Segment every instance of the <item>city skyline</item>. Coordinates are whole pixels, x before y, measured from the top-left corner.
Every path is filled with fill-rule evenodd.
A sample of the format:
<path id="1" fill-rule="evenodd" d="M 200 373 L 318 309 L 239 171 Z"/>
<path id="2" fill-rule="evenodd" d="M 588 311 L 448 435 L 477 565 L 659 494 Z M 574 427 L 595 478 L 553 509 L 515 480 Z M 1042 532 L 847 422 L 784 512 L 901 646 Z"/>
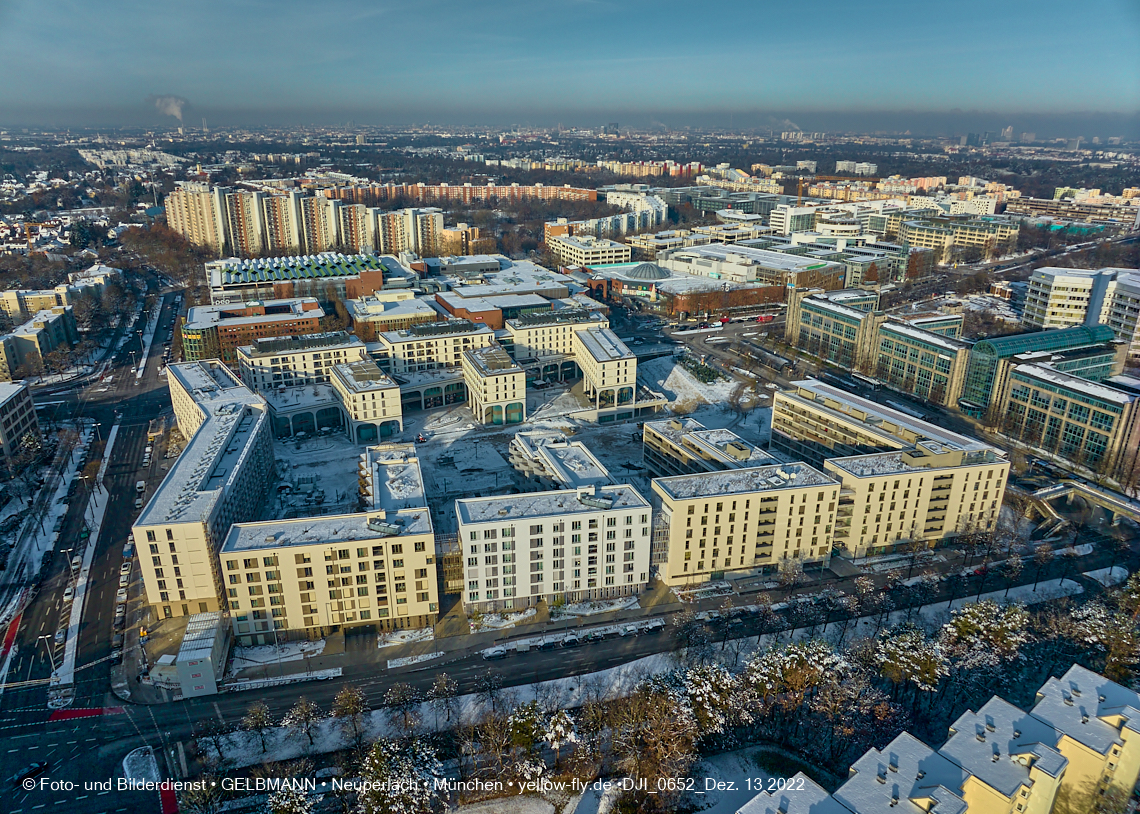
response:
<path id="1" fill-rule="evenodd" d="M 94 8 L 69 2 L 47 6 L 14 1 L 0 8 L 0 72 L 16 77 L 33 65 L 37 81 L 6 83 L 0 90 L 0 126 L 170 125 L 177 108 L 191 127 L 205 119 L 216 126 L 342 123 L 372 125 L 416 122 L 587 126 L 614 119 L 636 126 L 881 130 L 935 135 L 962 130 L 991 119 L 1026 130 L 1086 136 L 1135 133 L 1140 119 L 1140 65 L 1123 57 L 1140 37 L 1140 8 L 1123 0 L 1100 0 L 1077 9 L 1062 3 L 1000 6 L 971 2 L 917 14 L 894 0 L 868 8 L 829 2 L 816 5 L 817 30 L 805 31 L 798 10 L 730 4 L 705 9 L 709 27 L 696 39 L 677 36 L 693 9 L 678 3 L 622 4 L 583 0 L 557 11 L 513 2 L 499 4 L 494 12 L 449 1 L 376 7 L 351 0 L 329 3 L 300 26 L 288 8 L 256 2 L 220 4 L 209 0 L 191 7 L 159 11 L 135 2 L 115 2 Z M 1093 41 L 1102 55 L 1121 54 L 1111 69 L 1073 53 L 1073 43 Z M 722 32 L 716 20 L 733 21 Z"/>

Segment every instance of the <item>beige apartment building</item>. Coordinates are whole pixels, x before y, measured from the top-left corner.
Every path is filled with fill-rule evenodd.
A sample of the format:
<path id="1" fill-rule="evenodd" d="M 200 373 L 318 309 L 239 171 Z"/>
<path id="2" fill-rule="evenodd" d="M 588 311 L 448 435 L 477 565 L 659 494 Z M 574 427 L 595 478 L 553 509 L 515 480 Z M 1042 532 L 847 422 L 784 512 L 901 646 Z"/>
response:
<path id="1" fill-rule="evenodd" d="M 328 382 L 333 365 L 360 361 L 367 358 L 364 342 L 348 333 L 339 331 L 296 336 L 256 338 L 251 345 L 237 347 L 236 352 L 238 372 L 243 382 L 253 390 L 261 392 L 273 389 Z"/>
<path id="2" fill-rule="evenodd" d="M 493 344 L 485 347 L 465 351 L 461 358 L 464 382 L 468 392 L 468 404 L 477 422 L 494 425 L 523 423 L 526 417 L 526 387 L 525 372 L 500 345 Z"/>
<path id="3" fill-rule="evenodd" d="M 655 562 L 659 568 L 659 576 L 668 586 L 723 578 L 726 572 L 757 569 L 774 570 L 796 564 L 820 563 L 825 565 L 829 560 L 840 490 L 839 480 L 804 463 L 793 463 L 652 479 L 653 502 L 659 531 L 654 534 L 667 540 L 667 545 L 655 546 Z"/>
<path id="4" fill-rule="evenodd" d="M 488 346 L 494 341 L 494 331 L 485 325 L 473 323 L 467 320 L 449 320 L 444 322 L 416 325 L 404 330 L 379 333 L 377 337 L 380 347 L 375 356 L 382 368 L 391 375 L 398 376 L 450 368 L 457 370 L 462 366 L 462 352 Z"/>
<path id="5" fill-rule="evenodd" d="M 0 382 L 0 467 L 7 467 L 23 448 L 26 440 L 33 442 L 32 447 L 39 444 L 42 439 L 35 408 L 28 386 L 22 382 Z"/>
<path id="6" fill-rule="evenodd" d="M 638 595 L 648 583 L 650 567 L 651 506 L 631 485 L 592 486 L 574 489 L 457 500 L 456 507 L 466 586 L 463 594 L 465 607 L 487 611 L 532 607 L 541 600 L 573 602 Z"/>
<path id="7" fill-rule="evenodd" d="M 572 358 L 575 354 L 573 335 L 579 331 L 594 328 L 609 328 L 609 320 L 600 313 L 576 308 L 534 313 L 506 320 L 505 325 L 513 344 L 514 358 L 524 365 L 529 362 L 543 363 L 564 358 Z"/>
<path id="8" fill-rule="evenodd" d="M 563 235 L 548 238 L 548 247 L 561 266 L 590 266 L 629 262 L 632 256 L 632 246 L 605 238 L 587 235 L 577 236 Z"/>
<path id="9" fill-rule="evenodd" d="M 402 405 L 399 386 L 370 359 L 364 359 L 359 361 L 336 363 L 331 370 L 331 384 L 347 417 L 349 437 L 361 445 L 385 440 L 403 431 Z"/>
<path id="10" fill-rule="evenodd" d="M 584 376 L 584 394 L 598 410 L 619 406 L 632 405 L 635 399 L 637 362 L 635 354 L 607 327 L 581 330 L 573 332 L 571 345 L 574 357 Z"/>
<path id="11" fill-rule="evenodd" d="M 650 477 L 663 477 L 748 468 L 777 462 L 767 452 L 745 441 L 729 430 L 722 429 L 710 430 L 694 419 L 685 417 L 644 422 L 642 444 L 643 462 Z"/>
<path id="12" fill-rule="evenodd" d="M 275 470 L 268 408 L 263 399 L 248 389 L 218 360 L 169 365 L 167 369 L 171 396 L 178 427 L 188 443 L 132 525 L 148 602 L 159 619 L 224 610 L 221 574 L 218 570 L 217 552 L 231 525 L 258 517 Z"/>

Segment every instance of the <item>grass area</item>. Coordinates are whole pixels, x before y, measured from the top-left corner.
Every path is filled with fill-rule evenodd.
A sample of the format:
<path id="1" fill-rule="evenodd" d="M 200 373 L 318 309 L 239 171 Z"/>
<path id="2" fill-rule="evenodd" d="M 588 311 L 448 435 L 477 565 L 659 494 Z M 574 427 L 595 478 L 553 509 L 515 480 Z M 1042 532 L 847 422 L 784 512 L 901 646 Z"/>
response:
<path id="1" fill-rule="evenodd" d="M 680 360 L 683 367 L 693 375 L 700 382 L 706 384 L 711 384 L 723 379 L 727 381 L 727 378 L 714 368 L 700 363 L 688 355 Z"/>

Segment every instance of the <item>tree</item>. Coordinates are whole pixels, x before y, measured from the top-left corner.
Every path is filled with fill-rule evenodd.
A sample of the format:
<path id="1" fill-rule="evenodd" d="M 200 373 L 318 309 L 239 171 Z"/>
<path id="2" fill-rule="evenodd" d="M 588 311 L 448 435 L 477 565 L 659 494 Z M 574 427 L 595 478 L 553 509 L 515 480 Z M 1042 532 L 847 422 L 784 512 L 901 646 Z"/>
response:
<path id="1" fill-rule="evenodd" d="M 1033 560 L 1035 565 L 1035 579 L 1033 589 L 1035 593 L 1042 573 L 1049 565 L 1053 560 L 1055 555 L 1051 546 L 1047 543 L 1042 543 L 1035 547 Z"/>
<path id="2" fill-rule="evenodd" d="M 496 711 L 496 703 L 502 691 L 502 678 L 498 673 L 490 672 L 479 678 L 476 684 L 476 691 L 478 696 L 483 703 L 490 706 L 490 711 L 493 715 Z"/>
<path id="3" fill-rule="evenodd" d="M 332 712 L 332 717 L 336 720 L 338 725 L 347 736 L 358 751 L 362 751 L 364 746 L 366 719 L 371 710 L 366 696 L 360 688 L 353 686 L 347 686 L 335 696 Z"/>
<path id="4" fill-rule="evenodd" d="M 324 718 L 324 714 L 316 704 L 301 696 L 293 706 L 282 719 L 282 726 L 289 728 L 293 735 L 306 735 L 311 746 L 315 745 L 314 734 L 319 728 L 320 721 Z"/>
<path id="5" fill-rule="evenodd" d="M 1105 662 L 1103 674 L 1115 682 L 1128 684 L 1134 673 L 1134 668 L 1140 659 L 1140 639 L 1132 619 L 1126 615 L 1112 610 L 1100 602 L 1089 602 L 1074 610 L 1071 615 L 1072 623 L 1078 640 L 1104 653 Z"/>
<path id="6" fill-rule="evenodd" d="M 1018 554 L 1010 554 L 1002 567 L 1003 573 L 1007 582 L 1005 594 L 1007 598 L 1011 586 L 1018 578 L 1024 569 L 1024 565 L 1021 558 Z"/>
<path id="7" fill-rule="evenodd" d="M 876 643 L 875 657 L 881 674 L 895 685 L 896 691 L 907 682 L 913 685 L 916 691 L 933 692 L 947 672 L 948 662 L 941 646 L 936 640 L 928 639 L 922 631 L 912 625 L 902 625 L 881 633 Z"/>
<path id="8" fill-rule="evenodd" d="M 270 814 L 311 814 L 314 804 L 307 793 L 290 785 L 284 785 L 269 797 L 268 806 Z"/>
<path id="9" fill-rule="evenodd" d="M 421 740 L 409 740 L 398 743 L 380 739 L 370 749 L 361 766 L 362 791 L 358 794 L 356 814 L 430 814 L 441 802 L 434 782 L 443 772 L 433 749 Z"/>
<path id="10" fill-rule="evenodd" d="M 198 781 L 182 792 L 179 798 L 179 809 L 190 814 L 218 814 L 221 810 L 225 797 L 223 786 L 211 773 L 205 772 L 195 779 Z"/>
<path id="11" fill-rule="evenodd" d="M 264 702 L 259 701 L 252 704 L 247 710 L 241 721 L 242 728 L 246 731 L 255 732 L 260 740 L 262 753 L 267 752 L 267 734 L 274 726 L 268 705 Z"/>
<path id="12" fill-rule="evenodd" d="M 411 735 L 417 723 L 416 717 L 413 712 L 418 706 L 420 701 L 418 693 L 407 683 L 399 682 L 388 689 L 385 693 L 384 701 L 394 725 L 399 725 L 406 737 Z"/>
<path id="13" fill-rule="evenodd" d="M 697 727 L 690 712 L 672 694 L 647 686 L 642 686 L 615 708 L 611 730 L 616 767 L 618 771 L 634 779 L 646 779 L 650 789 L 657 789 L 657 780 L 685 776 L 696 758 Z M 656 795 L 651 802 L 664 811 L 675 810 L 676 795 L 666 792 Z"/>
<path id="14" fill-rule="evenodd" d="M 197 740 L 204 747 L 202 751 L 206 759 L 210 760 L 209 749 L 213 750 L 215 754 L 214 760 L 216 765 L 221 765 L 225 763 L 224 744 L 225 739 L 230 733 L 230 729 L 226 724 L 216 718 L 211 717 L 206 719 L 197 730 Z"/>
<path id="15" fill-rule="evenodd" d="M 533 754 L 537 745 L 541 742 L 544 731 L 544 722 L 539 710 L 537 703 L 532 701 L 521 705 L 511 712 L 507 719 L 512 746 L 527 755 Z"/>
<path id="16" fill-rule="evenodd" d="M 547 719 L 542 739 L 555 754 L 555 767 L 559 762 L 561 748 L 568 744 L 577 743 L 578 739 L 573 718 L 564 710 L 558 710 Z"/>
<path id="17" fill-rule="evenodd" d="M 458 692 L 458 683 L 445 673 L 438 673 L 428 693 L 428 698 L 433 708 L 436 712 L 438 729 L 438 715 L 441 710 L 446 714 L 445 722 L 450 723 L 453 715 L 457 714 L 458 706 L 457 696 Z"/>
<path id="18" fill-rule="evenodd" d="M 942 629 L 940 640 L 947 653 L 959 661 L 965 661 L 970 666 L 989 665 L 1017 660 L 1023 647 L 1032 639 L 1028 631 L 1029 613 L 1020 605 L 1002 606 L 990 599 L 980 602 L 968 604 L 954 611 L 949 622 Z"/>

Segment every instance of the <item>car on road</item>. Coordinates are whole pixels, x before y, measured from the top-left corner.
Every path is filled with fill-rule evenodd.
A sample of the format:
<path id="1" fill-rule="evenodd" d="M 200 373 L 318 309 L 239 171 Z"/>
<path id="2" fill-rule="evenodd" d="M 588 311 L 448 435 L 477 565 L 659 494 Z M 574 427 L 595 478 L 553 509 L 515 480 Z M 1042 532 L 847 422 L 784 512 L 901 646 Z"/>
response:
<path id="1" fill-rule="evenodd" d="M 116 594 L 116 602 L 123 603 L 127 601 L 127 588 L 120 588 Z"/>
<path id="2" fill-rule="evenodd" d="M 129 558 L 133 557 L 133 543 L 127 543 L 124 547 L 122 552 L 122 556 L 129 559 Z"/>
<path id="3" fill-rule="evenodd" d="M 559 648 L 562 644 L 560 640 L 554 639 L 549 639 L 541 643 L 538 648 L 540 650 L 551 650 Z"/>
<path id="4" fill-rule="evenodd" d="M 45 761 L 40 761 L 31 764 L 15 774 L 9 781 L 12 785 L 17 785 L 28 779 L 33 778 L 45 772 L 49 768 L 49 763 Z"/>
<path id="5" fill-rule="evenodd" d="M 130 577 L 129 573 L 120 573 L 119 583 L 120 587 L 127 587 L 130 582 Z"/>
<path id="6" fill-rule="evenodd" d="M 508 653 L 505 647 L 493 647 L 484 651 L 483 650 L 482 658 L 486 660 L 496 660 L 506 658 Z"/>
<path id="7" fill-rule="evenodd" d="M 73 571 L 79 570 L 81 564 L 81 559 L 78 555 L 71 557 L 70 566 Z"/>
<path id="8" fill-rule="evenodd" d="M 624 637 L 638 634 L 639 630 L 637 625 L 630 624 L 623 626 L 620 630 L 620 635 Z"/>
<path id="9" fill-rule="evenodd" d="M 129 562 L 125 562 L 121 564 L 120 571 L 120 575 L 129 575 L 133 565 Z"/>
<path id="10" fill-rule="evenodd" d="M 572 634 L 571 634 L 562 639 L 562 647 L 577 647 L 581 643 L 578 637 Z"/>
<path id="11" fill-rule="evenodd" d="M 66 602 L 72 601 L 74 594 L 74 587 L 69 584 L 65 589 L 63 596 L 63 600 Z"/>
<path id="12" fill-rule="evenodd" d="M 54 636 L 54 640 L 57 645 L 63 643 L 66 637 L 66 633 L 64 629 L 58 629 Z"/>
<path id="13" fill-rule="evenodd" d="M 137 498 L 134 502 L 134 509 L 141 509 L 143 505 L 143 501 L 142 498 Z"/>

